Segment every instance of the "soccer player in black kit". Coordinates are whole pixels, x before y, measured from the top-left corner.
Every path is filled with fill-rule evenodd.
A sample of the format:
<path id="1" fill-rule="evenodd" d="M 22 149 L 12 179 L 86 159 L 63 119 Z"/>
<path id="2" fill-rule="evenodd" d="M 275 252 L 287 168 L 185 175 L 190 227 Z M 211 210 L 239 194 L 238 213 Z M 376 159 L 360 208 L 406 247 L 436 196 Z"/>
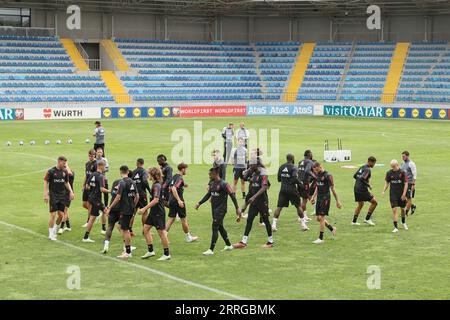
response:
<path id="1" fill-rule="evenodd" d="M 247 247 L 249 233 L 250 233 L 254 219 L 259 213 L 266 228 L 268 239 L 266 243 L 261 247 L 266 248 L 273 248 L 273 243 L 272 228 L 269 219 L 269 208 L 267 191 L 270 185 L 267 175 L 262 175 L 255 158 L 255 161 L 250 160 L 251 164 L 249 169 L 245 172 L 244 179 L 249 182 L 249 191 L 247 195 L 245 204 L 241 211 L 244 212 L 249 205 L 249 211 L 244 234 L 242 240 L 238 243 L 233 245 L 234 248 L 243 248 Z"/>
<path id="2" fill-rule="evenodd" d="M 274 216 L 272 224 L 272 230 L 277 232 L 277 222 L 280 215 L 283 207 L 289 207 L 289 202 L 296 207 L 297 213 L 300 219 L 301 225 L 303 230 L 305 231 L 309 230 L 305 222 L 302 208 L 301 207 L 300 195 L 298 191 L 298 187 L 300 184 L 298 177 L 298 168 L 294 164 L 294 157 L 292 154 L 288 154 L 286 157 L 287 162 L 280 167 L 278 173 L 278 180 L 281 184 L 280 192 L 279 193 L 277 207 L 274 213 Z"/>
<path id="3" fill-rule="evenodd" d="M 188 244 L 197 240 L 199 237 L 191 235 L 189 225 L 187 220 L 186 207 L 183 195 L 184 193 L 184 189 L 188 186 L 185 182 L 183 178 L 187 171 L 188 165 L 184 163 L 180 163 L 177 168 L 178 168 L 178 173 L 174 175 L 169 185 L 169 189 L 170 193 L 169 198 L 169 217 L 168 221 L 166 225 L 166 230 L 168 233 L 177 216 L 180 218 L 183 230 L 185 234 L 185 240 Z"/>
<path id="4" fill-rule="evenodd" d="M 408 179 L 407 175 L 405 171 L 401 170 L 399 164 L 397 160 L 392 160 L 390 164 L 391 168 L 386 174 L 384 188 L 382 194 L 384 196 L 386 190 L 390 187 L 390 202 L 393 214 L 393 222 L 394 226 L 393 233 L 398 233 L 398 215 L 397 208 L 400 208 L 401 212 L 402 225 L 405 230 L 409 230 L 406 224 L 406 213 L 405 209 L 407 202 L 408 183 Z"/>
<path id="5" fill-rule="evenodd" d="M 116 223 L 119 222 L 121 213 L 120 212 L 120 207 L 118 206 L 113 207 L 115 208 L 111 208 L 111 205 L 114 201 L 119 191 L 119 184 L 121 180 L 122 179 L 118 179 L 113 182 L 111 190 L 111 196 L 110 203 L 109 207 L 105 210 L 107 212 L 108 218 L 108 225 L 105 236 L 104 247 L 101 253 L 105 253 L 104 254 L 108 253 L 110 240 Z"/>
<path id="6" fill-rule="evenodd" d="M 336 192 L 334 187 L 334 183 L 332 175 L 325 171 L 321 164 L 316 161 L 313 165 L 313 169 L 315 176 L 314 183 L 314 187 L 315 191 L 313 197 L 313 204 L 315 201 L 316 207 L 316 214 L 317 220 L 320 224 L 320 229 L 319 238 L 312 243 L 316 244 L 320 244 L 324 243 L 323 237 L 325 228 L 326 226 L 332 233 L 334 237 L 336 234 L 336 228 L 331 225 L 326 219 L 325 217 L 329 215 L 329 213 L 331 198 L 330 189 L 335 199 L 337 208 L 341 209 L 342 206 L 339 200 Z"/>
<path id="7" fill-rule="evenodd" d="M 237 222 L 239 222 L 241 218 L 241 211 L 238 205 L 235 194 L 231 186 L 219 177 L 219 168 L 211 168 L 209 171 L 209 175 L 210 181 L 208 187 L 208 192 L 195 206 L 196 211 L 204 203 L 210 199 L 211 199 L 212 216 L 213 220 L 212 225 L 212 235 L 210 248 L 202 254 L 205 255 L 213 255 L 219 232 L 226 245 L 223 251 L 229 251 L 233 249 L 233 247 L 228 237 L 228 235 L 223 225 L 223 221 L 227 211 L 227 200 L 229 195 L 232 200 L 233 204 L 236 209 L 237 218 Z"/>
<path id="8" fill-rule="evenodd" d="M 71 226 L 70 222 L 69 213 L 68 211 L 70 207 L 71 203 L 70 197 L 70 193 L 66 188 L 66 205 L 62 221 L 59 228 L 58 233 L 58 234 L 62 234 L 66 231 L 71 231 Z M 71 170 L 67 162 L 66 161 L 65 169 L 67 170 L 69 178 L 68 180 L 70 185 L 72 189 L 73 190 L 75 174 L 73 170 Z"/>
<path id="9" fill-rule="evenodd" d="M 351 225 L 360 225 L 357 221 L 359 215 L 363 207 L 365 202 L 371 202 L 364 222 L 365 223 L 371 226 L 375 226 L 375 224 L 372 220 L 371 217 L 378 204 L 376 198 L 368 191 L 372 188 L 369 182 L 371 175 L 371 169 L 375 166 L 377 159 L 372 156 L 368 158 L 368 162 L 357 170 L 353 177 L 356 181 L 355 180 L 354 190 L 355 202 L 358 202 L 353 219 Z"/>
<path id="10" fill-rule="evenodd" d="M 88 160 L 85 165 L 85 178 L 83 184 L 83 194 L 82 196 L 83 206 L 87 211 L 87 218 L 86 222 L 82 227 L 86 227 L 89 220 L 90 215 L 89 214 L 89 200 L 88 202 L 89 192 L 88 179 L 91 175 L 92 174 L 97 171 L 97 160 L 95 159 L 96 155 L 96 153 L 94 149 L 90 149 L 88 153 Z"/>
<path id="11" fill-rule="evenodd" d="M 307 215 L 307 203 L 311 198 L 312 196 L 310 192 L 310 184 L 315 180 L 315 175 L 312 169 L 314 163 L 313 159 L 313 155 L 311 150 L 306 150 L 304 153 L 304 159 L 299 162 L 298 169 L 298 174 L 300 183 L 299 188 L 300 197 L 302 198 L 302 202 L 301 206 L 304 214 L 304 219 L 306 223 L 310 220 Z"/>
<path id="12" fill-rule="evenodd" d="M 140 258 L 145 259 L 155 256 L 153 244 L 153 238 L 151 232 L 152 227 L 155 227 L 162 242 L 164 254 L 157 261 L 163 261 L 170 260 L 171 256 L 169 250 L 169 240 L 168 240 L 165 222 L 165 207 L 162 196 L 162 173 L 160 169 L 155 167 L 149 169 L 149 175 L 152 181 L 151 194 L 151 200 L 149 204 L 143 208 L 139 209 L 137 213 L 142 214 L 150 208 L 150 211 L 144 225 L 143 232 L 147 243 L 148 251 L 145 255 Z"/>
<path id="13" fill-rule="evenodd" d="M 111 204 L 110 208 L 105 209 L 105 213 L 108 214 L 110 210 L 118 206 L 120 209 L 120 213 L 119 224 L 125 246 L 125 251 L 117 257 L 119 258 L 127 259 L 132 257 L 131 250 L 131 242 L 130 225 L 131 219 L 135 212 L 135 208 L 139 200 L 139 195 L 137 189 L 136 183 L 128 176 L 129 172 L 129 168 L 123 164 L 120 168 L 121 179 L 118 185 L 118 190 L 114 200 Z"/>
<path id="14" fill-rule="evenodd" d="M 93 225 L 96 219 L 105 208 L 102 202 L 102 194 L 111 192 L 105 188 L 105 181 L 103 173 L 105 169 L 105 162 L 101 160 L 97 162 L 97 171 L 92 174 L 88 179 L 87 183 L 89 188 L 89 195 L 88 199 L 89 203 L 89 212 L 90 216 L 86 227 L 86 231 L 82 241 L 91 243 L 96 241 L 90 239 L 89 235 Z"/>
<path id="15" fill-rule="evenodd" d="M 150 194 L 151 190 L 148 181 L 148 174 L 144 167 L 144 159 L 140 158 L 136 162 L 136 169 L 129 175 L 133 180 L 136 184 L 138 190 L 139 196 L 139 201 L 135 210 L 143 208 L 148 205 L 147 190 Z M 142 225 L 144 225 L 148 213 L 147 211 L 142 214 Z M 134 214 L 131 223 L 130 228 L 130 232 L 131 236 L 134 236 L 132 229 L 134 222 L 135 215 Z"/>
<path id="16" fill-rule="evenodd" d="M 55 241 L 57 240 L 57 227 L 62 220 L 67 203 L 67 190 L 69 193 L 69 200 L 74 200 L 74 194 L 69 182 L 69 176 L 65 167 L 67 160 L 64 156 L 60 156 L 57 161 L 57 165 L 48 170 L 44 178 L 44 202 L 49 205 L 50 216 L 48 225 L 49 231 L 49 239 Z M 58 217 L 55 224 L 56 214 Z"/>
<path id="17" fill-rule="evenodd" d="M 172 178 L 173 172 L 173 170 L 167 162 L 167 158 L 165 155 L 161 154 L 157 156 L 157 161 L 160 167 L 162 174 L 162 196 L 163 202 L 166 207 L 168 207 L 169 193 L 169 184 Z"/>

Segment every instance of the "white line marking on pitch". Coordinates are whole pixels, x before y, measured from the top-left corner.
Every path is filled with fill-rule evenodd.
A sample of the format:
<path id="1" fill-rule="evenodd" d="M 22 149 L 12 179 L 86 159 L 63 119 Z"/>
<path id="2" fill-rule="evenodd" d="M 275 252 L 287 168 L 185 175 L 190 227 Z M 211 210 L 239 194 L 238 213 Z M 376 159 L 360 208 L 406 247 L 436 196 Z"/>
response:
<path id="1" fill-rule="evenodd" d="M 31 172 L 29 172 L 18 174 L 7 176 L 0 176 L 0 180 L 3 179 L 5 179 L 14 178 L 31 174 L 35 174 L 47 171 L 49 167 L 47 168 Z M 42 155 L 39 155 L 27 153 L 15 152 L 4 152 L 6 153 L 22 155 L 27 156 L 44 159 L 51 160 L 56 160 L 53 158 Z"/>
<path id="2" fill-rule="evenodd" d="M 221 295 L 234 299 L 239 300 L 249 300 L 249 298 L 239 296 L 217 289 L 191 281 L 183 279 L 155 269 L 134 263 L 122 260 L 101 254 L 63 241 L 57 240 L 55 242 L 80 251 L 86 253 L 105 259 L 123 264 L 128 266 L 132 266 L 139 269 L 162 276 L 174 281 L 185 284 L 189 286 L 195 287 Z M 48 237 L 35 231 L 12 224 L 5 222 L 0 220 L 0 224 L 10 228 L 22 231 L 35 236 L 48 240 Z"/>

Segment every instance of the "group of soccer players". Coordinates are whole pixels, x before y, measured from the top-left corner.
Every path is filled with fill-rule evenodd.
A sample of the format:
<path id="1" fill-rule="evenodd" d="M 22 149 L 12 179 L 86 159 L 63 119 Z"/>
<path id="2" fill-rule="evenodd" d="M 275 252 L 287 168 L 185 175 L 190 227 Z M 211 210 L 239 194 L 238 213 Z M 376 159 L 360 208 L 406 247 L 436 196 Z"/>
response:
<path id="1" fill-rule="evenodd" d="M 282 210 L 292 204 L 296 209 L 302 230 L 307 231 L 309 220 L 306 209 L 308 201 L 315 206 L 315 214 L 320 226 L 319 238 L 312 243 L 323 244 L 325 227 L 335 236 L 337 227 L 331 225 L 326 218 L 329 213 L 332 193 L 339 210 L 342 205 L 336 192 L 332 175 L 324 169 L 323 165 L 313 159 L 313 153 L 309 150 L 304 151 L 304 158 L 296 166 L 293 154 L 286 155 L 286 162 L 280 166 L 277 177 L 280 187 L 277 204 L 271 225 L 269 218 L 270 213 L 268 195 L 270 184 L 267 171 L 263 164 L 260 149 L 253 150 L 248 157 L 243 139 L 234 154 L 233 186 L 225 181 L 226 167 L 227 163 L 223 161 L 218 150 L 213 153 L 213 166 L 209 171 L 209 181 L 206 195 L 194 206 L 197 210 L 204 202 L 210 201 L 212 214 L 212 233 L 210 247 L 203 255 L 213 255 L 220 234 L 225 243 L 224 251 L 247 247 L 254 219 L 260 215 L 260 224 L 267 230 L 267 242 L 263 245 L 264 249 L 273 247 L 273 232 L 278 230 L 277 224 Z M 158 166 L 145 169 L 143 159 L 137 159 L 136 168 L 132 170 L 124 165 L 120 167 L 120 179 L 114 181 L 110 190 L 105 175 L 108 170 L 108 162 L 103 156 L 103 149 L 100 147 L 95 150 L 89 150 L 83 187 L 83 207 L 87 210 L 88 216 L 83 242 L 91 243 L 90 233 L 96 220 L 101 218 L 102 224 L 101 233 L 105 235 L 103 253 L 107 253 L 114 228 L 117 224 L 125 247 L 119 258 L 130 258 L 134 248 L 131 244 L 136 213 L 140 215 L 148 251 L 141 257 L 145 259 L 155 256 L 153 236 L 151 230 L 155 228 L 161 241 L 164 253 L 158 260 L 164 261 L 171 259 L 169 247 L 168 232 L 176 219 L 180 219 L 186 242 L 194 242 L 199 238 L 191 234 L 186 214 L 186 206 L 183 195 L 187 185 L 184 180 L 188 167 L 184 162 L 177 165 L 178 173 L 174 175 L 166 157 L 162 154 L 157 157 Z M 44 200 L 50 205 L 49 239 L 56 240 L 58 234 L 71 230 L 68 208 L 74 197 L 73 185 L 74 172 L 69 168 L 66 157 L 60 156 L 56 166 L 48 170 L 45 176 L 44 189 Z M 405 150 L 402 154 L 403 162 L 401 166 L 395 159 L 390 162 L 391 168 L 386 175 L 384 188 L 382 194 L 390 187 L 390 201 L 393 212 L 394 233 L 398 232 L 398 208 L 400 208 L 402 227 L 407 230 L 406 217 L 411 209 L 412 215 L 416 208 L 412 201 L 415 192 L 416 166 L 409 158 L 409 153 Z M 371 168 L 375 166 L 377 160 L 373 157 L 369 157 L 367 163 L 358 169 L 354 176 L 355 181 L 354 194 L 357 205 L 351 225 L 358 225 L 358 217 L 365 203 L 369 201 L 369 209 L 363 222 L 371 226 L 375 225 L 371 218 L 378 204 L 376 198 L 370 191 Z M 228 197 L 230 197 L 236 210 L 236 222 L 246 217 L 246 224 L 242 240 L 235 244 L 231 243 L 224 225 Z M 243 207 L 239 207 L 236 193 L 237 179 L 241 179 L 242 193 L 245 200 Z M 245 192 L 245 182 L 248 182 L 248 193 Z M 166 222 L 166 208 L 168 208 L 168 221 Z M 147 191 L 150 195 L 150 201 L 147 200 Z M 247 163 L 244 167 L 241 162 Z"/>

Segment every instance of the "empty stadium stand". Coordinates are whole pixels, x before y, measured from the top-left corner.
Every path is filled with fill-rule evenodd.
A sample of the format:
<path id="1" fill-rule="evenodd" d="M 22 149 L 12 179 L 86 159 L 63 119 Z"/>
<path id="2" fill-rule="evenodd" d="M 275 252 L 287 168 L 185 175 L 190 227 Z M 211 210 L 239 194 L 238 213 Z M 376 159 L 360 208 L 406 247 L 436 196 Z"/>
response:
<path id="1" fill-rule="evenodd" d="M 131 68 L 137 71 L 137 75 L 125 75 L 120 77 L 134 101 L 202 100 L 280 100 L 282 93 L 286 91 L 285 85 L 290 76 L 299 51 L 300 43 L 296 42 L 260 42 L 253 45 L 247 43 L 231 42 L 215 42 L 211 43 L 195 42 L 132 40 L 116 39 L 117 47 L 128 62 Z"/>
<path id="2" fill-rule="evenodd" d="M 296 101 L 313 101 L 431 103 L 450 103 L 450 45 L 446 42 L 427 43 L 423 42 L 399 44 L 391 42 L 323 42 L 304 44 L 297 42 L 258 42 L 253 44 L 241 42 L 202 42 L 117 39 L 101 41 L 116 66 L 116 72 L 90 72 L 78 52 L 72 40 L 53 37 L 32 37 L 0 36 L 0 102 L 94 102 L 115 103 L 177 101 L 237 101 L 241 100 Z"/>
<path id="3" fill-rule="evenodd" d="M 78 73 L 67 52 L 58 38 L 52 37 L 30 37 L 0 36 L 0 102 L 61 102 L 84 101 L 114 101 L 100 76 L 87 73 Z"/>

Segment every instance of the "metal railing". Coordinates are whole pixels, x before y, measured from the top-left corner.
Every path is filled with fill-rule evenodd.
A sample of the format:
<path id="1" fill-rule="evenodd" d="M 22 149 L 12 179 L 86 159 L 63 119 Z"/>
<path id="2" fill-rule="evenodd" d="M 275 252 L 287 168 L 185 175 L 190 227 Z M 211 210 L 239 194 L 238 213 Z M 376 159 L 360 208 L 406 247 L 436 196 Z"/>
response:
<path id="1" fill-rule="evenodd" d="M 85 61 L 88 66 L 90 71 L 100 71 L 101 69 L 101 60 L 99 59 L 85 59 Z"/>
<path id="2" fill-rule="evenodd" d="M 127 94 L 114 96 L 110 95 L 84 95 L 79 97 L 85 99 L 91 97 L 92 101 L 81 100 L 67 101 L 52 101 L 58 95 L 38 95 L 42 101 L 29 102 L 1 102 L 1 105 L 22 107 L 31 106 L 40 106 L 71 105 L 94 106 L 113 106 L 116 104 L 120 105 L 139 104 L 166 105 L 175 104 L 198 103 L 199 105 L 209 103 L 215 105 L 219 105 L 223 103 L 238 102 L 260 102 L 271 103 L 289 102 L 301 104 L 318 105 L 324 104 L 337 105 L 391 105 L 395 104 L 403 106 L 409 104 L 413 105 L 422 104 L 431 107 L 444 107 L 450 105 L 450 99 L 446 102 L 431 102 L 422 95 L 402 95 L 402 101 L 395 100 L 393 95 L 389 96 L 385 95 L 361 95 L 358 98 L 350 96 L 346 100 L 344 95 L 339 99 L 319 99 L 318 97 L 314 99 L 297 99 L 298 93 L 284 93 L 276 94 L 279 99 L 274 99 L 274 94 L 270 93 L 264 93 L 258 94 L 259 99 L 241 99 L 235 98 L 231 95 L 224 99 L 195 99 L 194 95 L 192 99 L 179 99 L 173 98 L 149 100 L 133 100 L 133 96 Z M 109 101 L 94 100 L 101 97 L 109 99 Z M 286 100 L 285 97 L 293 97 L 295 100 Z M 77 96 L 72 95 L 71 98 L 75 100 Z M 60 97 L 65 97 L 61 93 Z"/>
<path id="3" fill-rule="evenodd" d="M 40 37 L 51 37 L 55 36 L 55 29 L 53 28 L 34 28 L 18 27 L 0 26 L 0 35 L 5 36 L 24 36 L 29 37 L 33 36 Z"/>

